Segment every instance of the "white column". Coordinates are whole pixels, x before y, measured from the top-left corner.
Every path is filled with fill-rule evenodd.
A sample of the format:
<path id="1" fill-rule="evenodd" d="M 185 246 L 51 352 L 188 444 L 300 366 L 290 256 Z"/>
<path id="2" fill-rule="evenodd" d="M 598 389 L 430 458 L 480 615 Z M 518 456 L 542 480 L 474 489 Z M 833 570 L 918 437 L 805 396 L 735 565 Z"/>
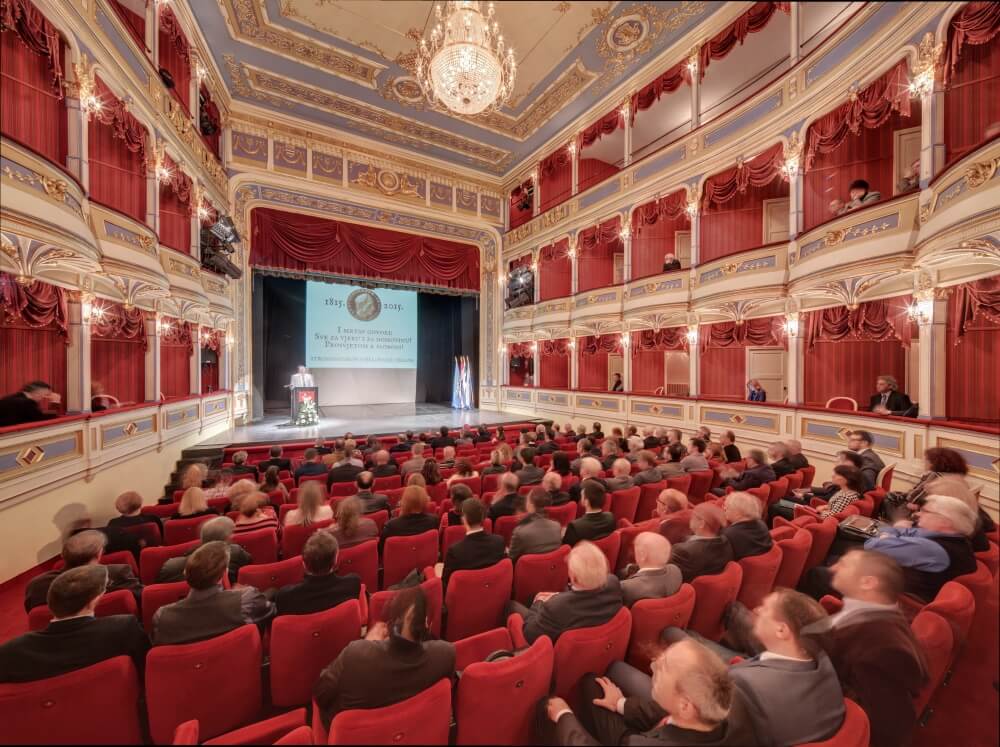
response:
<path id="1" fill-rule="evenodd" d="M 159 314 L 150 314 L 145 321 L 147 348 L 145 356 L 145 400 L 154 402 L 159 400 L 161 385 L 161 364 Z"/>
<path id="2" fill-rule="evenodd" d="M 700 211 L 690 218 L 691 248 L 691 268 L 697 267 L 700 261 Z"/>
<path id="3" fill-rule="evenodd" d="M 698 128 L 700 124 L 700 93 L 699 72 L 696 70 L 692 76 L 690 87 L 690 101 L 691 115 L 690 130 L 692 131 Z"/>
<path id="4" fill-rule="evenodd" d="M 532 357 L 533 363 L 532 386 L 535 388 L 539 388 L 540 384 L 540 347 L 537 342 L 532 344 Z"/>
<path id="5" fill-rule="evenodd" d="M 937 419 L 946 417 L 947 323 L 947 298 L 935 299 L 928 302 L 929 318 L 921 318 L 919 325 L 919 365 L 917 399 L 919 403 L 919 418 Z M 922 307 L 926 303 L 917 301 Z"/>
<path id="6" fill-rule="evenodd" d="M 623 168 L 627 168 L 631 164 L 632 156 L 632 127 L 630 109 L 630 105 L 624 105 L 624 151 Z"/>
<path id="7" fill-rule="evenodd" d="M 88 141 L 88 121 L 81 111 L 79 98 L 67 96 L 65 100 L 67 112 L 67 167 L 70 173 L 79 180 L 85 192 L 89 192 Z"/>
<path id="8" fill-rule="evenodd" d="M 201 220 L 198 216 L 196 208 L 194 213 L 190 218 L 191 227 L 190 234 L 190 255 L 200 261 L 200 242 Z M 192 200 L 194 195 L 192 192 Z"/>
<path id="9" fill-rule="evenodd" d="M 689 396 L 696 397 L 700 395 L 700 339 L 688 345 L 689 357 Z M 692 327 L 698 331 L 700 336 L 700 330 L 696 321 L 690 321 L 688 327 L 689 331 Z"/>
<path id="10" fill-rule="evenodd" d="M 803 221 L 803 180 L 800 171 L 796 170 L 789 180 L 789 238 L 795 238 L 803 229 L 804 224 Z"/>
<path id="11" fill-rule="evenodd" d="M 196 395 L 201 393 L 201 326 L 196 324 L 192 326 L 192 339 L 193 351 L 189 358 L 189 390 L 190 394 Z"/>
<path id="12" fill-rule="evenodd" d="M 145 44 L 150 53 L 155 69 L 159 69 L 158 60 L 158 14 L 157 9 L 158 5 L 155 1 L 147 3 L 146 8 L 145 37 Z"/>
<path id="13" fill-rule="evenodd" d="M 629 228 L 627 235 L 623 240 L 624 263 L 623 272 L 623 282 L 626 283 L 630 282 L 632 278 L 632 258 L 631 254 L 632 250 L 632 237 L 631 228 Z"/>
<path id="14" fill-rule="evenodd" d="M 623 388 L 625 393 L 630 393 L 632 390 L 632 378 L 633 360 L 631 344 L 627 346 L 623 345 Z M 622 334 L 631 342 L 631 332 L 626 332 Z"/>
<path id="15" fill-rule="evenodd" d="M 788 330 L 788 344 L 786 368 L 786 376 L 788 404 L 795 405 L 803 404 L 804 400 L 804 339 L 802 323 L 798 323 Z"/>
<path id="16" fill-rule="evenodd" d="M 578 292 L 578 255 L 576 250 L 574 249 L 571 259 L 571 294 L 574 295 Z M 575 247 L 576 238 L 574 237 L 571 241 L 571 247 Z"/>
<path id="17" fill-rule="evenodd" d="M 89 319 L 84 319 L 83 304 L 80 300 L 71 300 L 67 303 L 69 343 L 66 348 L 66 374 L 67 388 L 65 393 L 58 393 L 64 396 L 65 407 L 67 414 L 83 412 L 89 412 L 91 408 L 91 333 Z"/>
<path id="18" fill-rule="evenodd" d="M 540 302 L 540 288 L 539 265 L 539 255 L 537 251 L 532 252 L 533 286 L 533 303 L 536 304 Z"/>
<path id="19" fill-rule="evenodd" d="M 944 125 L 943 115 L 944 111 L 944 92 L 936 81 L 933 94 L 921 98 L 921 144 L 920 167 L 920 186 L 923 190 L 945 165 Z"/>
<path id="20" fill-rule="evenodd" d="M 159 235 L 159 185 L 154 170 L 147 170 L 146 179 L 146 217 L 145 224 Z M 150 137 L 147 141 L 147 148 L 155 144 L 154 139 Z"/>
<path id="21" fill-rule="evenodd" d="M 572 174 L 572 180 L 571 195 L 575 196 L 578 192 L 579 172 L 579 153 L 574 140 L 574 146 L 571 152 Z"/>
<path id="22" fill-rule="evenodd" d="M 536 176 L 532 179 L 533 189 L 533 198 L 532 215 L 536 216 L 540 214 L 540 178 L 537 176 L 539 172 L 539 164 L 536 164 L 535 171 Z"/>
<path id="23" fill-rule="evenodd" d="M 223 343 L 219 353 L 219 389 L 232 391 L 231 381 L 230 383 L 232 346 L 229 342 L 229 333 L 227 332 L 223 339 Z"/>
<path id="24" fill-rule="evenodd" d="M 790 4 L 790 37 L 789 41 L 790 45 L 790 66 L 796 65 L 800 57 L 800 30 L 799 3 L 794 2 Z"/>
<path id="25" fill-rule="evenodd" d="M 578 390 L 579 372 L 579 353 L 578 349 L 577 338 L 570 338 L 573 343 L 570 359 L 570 389 L 574 390 Z"/>

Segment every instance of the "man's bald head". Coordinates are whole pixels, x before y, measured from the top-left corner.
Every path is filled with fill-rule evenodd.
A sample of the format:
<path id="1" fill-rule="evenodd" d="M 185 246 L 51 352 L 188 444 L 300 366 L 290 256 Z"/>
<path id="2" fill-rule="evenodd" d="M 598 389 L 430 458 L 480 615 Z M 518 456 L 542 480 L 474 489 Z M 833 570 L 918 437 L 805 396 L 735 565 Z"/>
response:
<path id="1" fill-rule="evenodd" d="M 635 539 L 634 547 L 636 562 L 640 568 L 660 568 L 670 562 L 671 548 L 670 542 L 662 535 L 657 532 L 642 532 Z"/>

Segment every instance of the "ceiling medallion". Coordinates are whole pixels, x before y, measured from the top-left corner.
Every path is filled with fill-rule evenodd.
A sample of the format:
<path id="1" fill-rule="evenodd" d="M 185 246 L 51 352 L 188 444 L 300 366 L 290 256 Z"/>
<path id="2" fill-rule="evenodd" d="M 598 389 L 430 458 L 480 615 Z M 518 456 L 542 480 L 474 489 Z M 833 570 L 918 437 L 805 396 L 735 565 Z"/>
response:
<path id="1" fill-rule="evenodd" d="M 479 0 L 448 0 L 443 7 L 439 3 L 435 10 L 437 21 L 428 40 L 421 37 L 416 66 L 416 78 L 431 106 L 464 115 L 474 115 L 490 110 L 498 110 L 509 98 L 513 90 L 516 71 L 513 49 L 507 48 L 494 16 L 494 6 L 490 1 L 484 16 Z"/>

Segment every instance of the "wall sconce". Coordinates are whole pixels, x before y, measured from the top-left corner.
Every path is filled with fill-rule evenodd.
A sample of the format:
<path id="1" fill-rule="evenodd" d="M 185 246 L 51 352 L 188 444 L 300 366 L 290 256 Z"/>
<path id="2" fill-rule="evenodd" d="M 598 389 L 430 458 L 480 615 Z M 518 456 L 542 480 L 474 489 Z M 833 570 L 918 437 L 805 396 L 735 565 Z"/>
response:
<path id="1" fill-rule="evenodd" d="M 786 334 L 792 336 L 798 336 L 800 328 L 798 314 L 792 313 L 787 316 L 783 324 L 783 327 Z"/>
<path id="2" fill-rule="evenodd" d="M 933 321 L 934 303 L 933 296 L 927 297 L 918 297 L 907 309 L 908 317 L 919 324 L 929 324 Z"/>
<path id="3" fill-rule="evenodd" d="M 933 93 L 935 77 L 935 69 L 933 65 L 916 74 L 909 84 L 908 89 L 911 98 L 919 98 L 923 99 Z"/>
<path id="4" fill-rule="evenodd" d="M 207 75 L 207 71 L 203 64 L 200 61 L 196 62 L 194 71 L 195 71 L 196 80 L 201 83 Z"/>
<path id="5" fill-rule="evenodd" d="M 687 331 L 685 335 L 689 345 L 693 345 L 697 344 L 698 340 L 698 331 L 697 327 L 692 327 Z"/>
<path id="6" fill-rule="evenodd" d="M 697 199 L 692 199 L 687 202 L 685 210 L 690 220 L 694 220 L 698 216 L 698 203 Z"/>
<path id="7" fill-rule="evenodd" d="M 626 100 L 626 102 L 621 106 L 619 111 L 622 117 L 627 121 L 629 117 L 630 107 L 630 102 Z"/>
<path id="8" fill-rule="evenodd" d="M 914 76 L 907 87 L 911 97 L 918 97 L 922 99 L 932 94 L 934 89 L 937 65 L 942 55 L 944 47 L 943 43 L 934 44 L 934 35 L 930 32 L 926 32 L 918 46 L 917 61 L 913 66 Z"/>
<path id="9" fill-rule="evenodd" d="M 571 247 L 567 251 L 567 255 L 570 259 L 574 259 L 576 256 L 576 249 Z"/>
<path id="10" fill-rule="evenodd" d="M 799 174 L 799 160 L 797 155 L 786 159 L 782 165 L 781 172 L 784 180 L 789 181 Z"/>
<path id="11" fill-rule="evenodd" d="M 700 47 L 695 47 L 688 55 L 686 67 L 688 72 L 692 80 L 694 80 L 698 72 L 699 66 Z"/>
<path id="12" fill-rule="evenodd" d="M 619 236 L 622 241 L 625 242 L 629 240 L 631 236 L 631 227 L 629 223 L 625 223 L 619 232 Z"/>
<path id="13" fill-rule="evenodd" d="M 537 342 L 532 342 L 530 350 L 531 349 L 532 353 L 537 353 L 538 351 L 538 346 Z"/>
<path id="14" fill-rule="evenodd" d="M 628 333 L 621 333 L 620 341 L 623 348 L 625 349 L 629 348 L 630 344 L 630 337 Z"/>
<path id="15" fill-rule="evenodd" d="M 576 143 L 573 139 L 567 146 L 567 150 L 571 158 L 575 155 L 576 151 Z"/>
<path id="16" fill-rule="evenodd" d="M 163 334 L 169 332 L 172 327 L 172 323 L 170 321 L 160 319 L 157 323 L 158 333 Z"/>
<path id="17" fill-rule="evenodd" d="M 81 111 L 88 120 L 96 113 L 100 112 L 102 108 L 102 103 L 97 95 L 96 82 L 91 65 L 86 55 L 82 55 L 80 62 L 73 64 L 74 75 L 76 79 L 74 87 L 80 104 Z"/>
<path id="18" fill-rule="evenodd" d="M 163 143 L 159 142 L 154 146 L 153 159 L 153 169 L 157 182 L 162 184 L 170 180 L 172 173 L 166 164 L 166 160 L 165 147 Z"/>

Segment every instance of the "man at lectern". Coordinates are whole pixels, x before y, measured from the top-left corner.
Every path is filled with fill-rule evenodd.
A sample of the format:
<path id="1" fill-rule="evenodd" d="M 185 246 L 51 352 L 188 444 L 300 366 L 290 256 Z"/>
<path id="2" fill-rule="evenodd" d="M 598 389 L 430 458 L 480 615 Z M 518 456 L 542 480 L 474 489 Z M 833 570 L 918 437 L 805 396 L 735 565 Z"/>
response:
<path id="1" fill-rule="evenodd" d="M 305 366 L 299 365 L 296 373 L 291 376 L 290 386 L 295 388 L 306 387 L 311 387 L 315 386 L 314 380 L 312 375 Z"/>

